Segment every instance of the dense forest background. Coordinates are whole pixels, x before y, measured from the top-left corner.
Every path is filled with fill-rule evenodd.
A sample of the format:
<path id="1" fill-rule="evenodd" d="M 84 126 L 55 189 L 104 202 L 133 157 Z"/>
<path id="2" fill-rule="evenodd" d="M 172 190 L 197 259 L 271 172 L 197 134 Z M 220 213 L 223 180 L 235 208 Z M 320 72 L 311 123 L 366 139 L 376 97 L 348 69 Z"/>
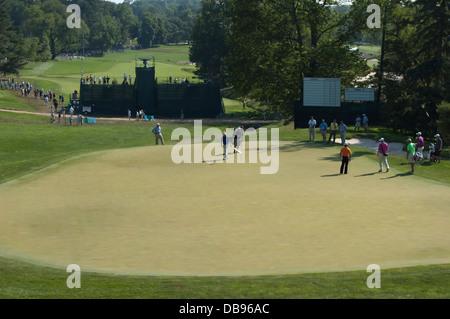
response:
<path id="1" fill-rule="evenodd" d="M 10 18 L 17 31 L 23 38 L 22 54 L 32 60 L 37 61 L 44 61 L 53 58 L 62 53 L 80 53 L 83 48 L 86 52 L 99 51 L 103 52 L 113 49 L 118 49 L 134 45 L 140 48 L 147 48 L 155 44 L 188 42 L 194 24 L 201 7 L 201 0 L 148 0 L 126 1 L 120 4 L 102 0 L 80 0 L 76 1 L 64 0 L 6 0 L 5 5 L 9 12 Z M 67 12 L 67 6 L 75 3 L 81 7 L 82 29 L 69 29 L 66 24 L 67 17 L 71 14 Z"/>

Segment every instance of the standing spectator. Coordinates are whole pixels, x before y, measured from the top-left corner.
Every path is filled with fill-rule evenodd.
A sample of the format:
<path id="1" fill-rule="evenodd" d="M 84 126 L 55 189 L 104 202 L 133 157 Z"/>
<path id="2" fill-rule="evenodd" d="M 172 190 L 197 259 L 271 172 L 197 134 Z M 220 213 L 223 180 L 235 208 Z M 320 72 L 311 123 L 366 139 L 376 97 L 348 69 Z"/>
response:
<path id="1" fill-rule="evenodd" d="M 441 154 L 441 153 L 443 145 L 442 139 L 441 139 L 439 134 L 436 134 L 434 137 L 436 138 L 435 149 L 435 150 L 432 154 L 432 162 L 434 162 L 436 157 L 437 157 L 438 164 L 439 162 L 440 164 Z"/>
<path id="2" fill-rule="evenodd" d="M 357 132 L 355 131 L 360 131 L 361 122 L 361 118 L 358 114 L 355 121 L 355 126 L 354 131 Z"/>
<path id="3" fill-rule="evenodd" d="M 351 161 L 352 152 L 351 151 L 348 147 L 348 143 L 345 142 L 340 152 L 341 165 L 340 170 L 340 174 L 347 174 L 348 172 L 348 167 L 349 161 Z M 345 172 L 344 170 L 345 167 Z"/>
<path id="4" fill-rule="evenodd" d="M 124 76 L 124 80 L 123 83 L 127 82 L 127 76 L 125 72 L 123 78 Z"/>
<path id="5" fill-rule="evenodd" d="M 384 138 L 380 138 L 379 142 L 380 142 L 379 146 L 378 147 L 377 154 L 379 161 L 380 168 L 379 172 L 383 172 L 382 167 L 383 161 L 384 163 L 386 168 L 386 172 L 389 172 L 389 165 L 387 160 L 389 148 L 387 143 L 385 142 Z"/>
<path id="6" fill-rule="evenodd" d="M 330 134 L 329 139 L 327 143 L 328 144 L 330 143 L 331 139 L 332 135 L 333 137 L 333 144 L 335 144 L 336 134 L 338 127 L 338 123 L 337 125 L 336 119 L 334 119 L 330 126 Z"/>
<path id="7" fill-rule="evenodd" d="M 132 77 L 133 76 L 129 75 L 129 83 L 131 86 L 132 82 Z"/>
<path id="8" fill-rule="evenodd" d="M 158 145 L 158 140 L 161 140 L 161 144 L 164 145 L 164 142 L 162 134 L 162 130 L 160 124 L 161 123 L 157 123 L 156 127 L 151 131 L 155 134 L 156 141 L 156 145 Z"/>
<path id="9" fill-rule="evenodd" d="M 323 138 L 323 141 L 326 141 L 326 138 L 328 126 L 326 122 L 325 123 L 325 119 L 322 119 L 322 121 L 319 127 L 320 129 L 321 134 Z"/>
<path id="10" fill-rule="evenodd" d="M 131 111 L 132 110 L 128 109 L 128 118 L 130 122 L 131 120 Z"/>
<path id="11" fill-rule="evenodd" d="M 72 114 L 73 116 L 74 110 L 73 106 L 69 103 L 70 107 L 69 112 L 72 117 Z"/>
<path id="12" fill-rule="evenodd" d="M 52 109 L 51 116 L 51 123 L 54 123 L 55 121 L 55 115 Z"/>
<path id="13" fill-rule="evenodd" d="M 414 157 L 415 155 L 415 147 L 411 139 L 407 139 L 407 144 L 408 142 L 406 153 L 406 157 L 411 165 L 411 171 L 408 172 L 410 173 L 414 173 L 414 169 L 415 161 Z"/>
<path id="14" fill-rule="evenodd" d="M 365 115 L 367 114 L 363 114 L 363 125 L 366 133 L 367 133 L 368 127 L 368 121 L 369 121 L 367 116 Z"/>
<path id="15" fill-rule="evenodd" d="M 139 120 L 140 113 L 138 109 L 136 112 L 136 121 L 140 121 Z"/>
<path id="16" fill-rule="evenodd" d="M 102 83 L 102 78 L 103 77 L 99 76 L 99 82 L 98 82 L 100 86 Z"/>
<path id="17" fill-rule="evenodd" d="M 172 76 L 170 76 L 169 79 L 169 84 L 172 84 Z"/>
<path id="18" fill-rule="evenodd" d="M 416 147 L 417 155 L 417 160 L 422 164 L 423 164 L 424 156 L 423 157 L 424 144 L 424 140 L 421 132 L 417 132 L 419 133 L 416 133 L 417 139 Z"/>
<path id="19" fill-rule="evenodd" d="M 233 137 L 234 145 L 234 149 L 235 147 L 234 153 L 236 153 L 236 150 L 239 150 L 239 148 L 244 136 L 244 127 L 245 126 L 241 125 L 234 131 Z"/>
<path id="20" fill-rule="evenodd" d="M 226 132 L 223 132 L 222 144 L 223 150 L 224 160 L 228 159 L 228 155 L 227 150 L 230 143 L 230 141 L 227 135 L 226 136 Z"/>
<path id="21" fill-rule="evenodd" d="M 343 123 L 345 122 L 341 121 L 339 127 L 339 131 L 342 142 L 342 144 L 345 144 L 346 140 L 346 138 L 347 126 Z"/>
<path id="22" fill-rule="evenodd" d="M 311 118 L 308 123 L 309 129 L 309 141 L 315 141 L 315 127 L 317 123 L 313 116 L 311 116 Z"/>
<path id="23" fill-rule="evenodd" d="M 264 120 L 266 120 L 266 116 L 267 112 L 265 111 L 263 112 Z"/>
<path id="24" fill-rule="evenodd" d="M 73 117 L 74 116 L 70 115 L 69 120 L 70 126 L 72 126 L 73 121 Z"/>
<path id="25" fill-rule="evenodd" d="M 244 98 L 243 103 L 243 110 L 245 110 L 246 106 L 246 101 Z"/>

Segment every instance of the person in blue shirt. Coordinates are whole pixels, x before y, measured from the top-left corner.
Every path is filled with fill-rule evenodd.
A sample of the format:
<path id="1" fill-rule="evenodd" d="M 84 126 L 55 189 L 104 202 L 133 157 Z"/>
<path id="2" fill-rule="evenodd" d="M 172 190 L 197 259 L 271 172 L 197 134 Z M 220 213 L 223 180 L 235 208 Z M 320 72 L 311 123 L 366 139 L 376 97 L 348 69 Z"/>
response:
<path id="1" fill-rule="evenodd" d="M 157 125 L 152 131 L 155 135 L 156 141 L 156 145 L 158 145 L 158 140 L 161 140 L 161 144 L 164 145 L 164 141 L 163 139 L 162 132 L 161 128 L 160 123 L 157 123 Z"/>
<path id="2" fill-rule="evenodd" d="M 319 126 L 321 134 L 323 137 L 323 141 L 326 141 L 327 131 L 328 126 L 326 122 L 325 123 L 325 119 L 322 119 L 322 121 L 320 125 Z"/>

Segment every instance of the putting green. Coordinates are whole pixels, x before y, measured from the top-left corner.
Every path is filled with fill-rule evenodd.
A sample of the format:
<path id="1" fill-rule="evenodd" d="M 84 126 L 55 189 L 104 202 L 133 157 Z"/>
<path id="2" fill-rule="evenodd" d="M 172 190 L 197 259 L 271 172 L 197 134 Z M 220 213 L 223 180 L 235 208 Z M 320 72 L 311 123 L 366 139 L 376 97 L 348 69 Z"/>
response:
<path id="1" fill-rule="evenodd" d="M 0 187 L 0 254 L 41 264 L 62 267 L 75 263 L 85 270 L 104 272 L 149 275 L 238 275 L 277 274 L 365 269 L 370 264 L 379 264 L 382 268 L 450 262 L 450 202 L 448 185 L 430 182 L 414 176 L 404 176 L 395 171 L 377 174 L 377 163 L 366 158 L 356 158 L 351 162 L 349 175 L 338 175 L 339 163 L 335 147 L 307 148 L 305 143 L 283 143 L 280 147 L 280 167 L 276 175 L 260 175 L 260 164 L 174 164 L 171 160 L 171 146 L 148 147 L 102 152 L 79 158 Z"/>

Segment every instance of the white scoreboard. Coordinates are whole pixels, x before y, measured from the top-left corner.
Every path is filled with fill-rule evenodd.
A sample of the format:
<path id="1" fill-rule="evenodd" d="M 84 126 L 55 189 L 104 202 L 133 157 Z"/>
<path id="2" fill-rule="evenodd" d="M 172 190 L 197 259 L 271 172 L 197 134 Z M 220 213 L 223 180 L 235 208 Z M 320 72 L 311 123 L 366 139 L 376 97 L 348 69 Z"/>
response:
<path id="1" fill-rule="evenodd" d="M 341 106 L 341 78 L 304 78 L 303 95 L 303 106 L 339 107 Z"/>
<path id="2" fill-rule="evenodd" d="M 372 88 L 345 88 L 345 101 L 375 101 L 375 90 Z"/>

